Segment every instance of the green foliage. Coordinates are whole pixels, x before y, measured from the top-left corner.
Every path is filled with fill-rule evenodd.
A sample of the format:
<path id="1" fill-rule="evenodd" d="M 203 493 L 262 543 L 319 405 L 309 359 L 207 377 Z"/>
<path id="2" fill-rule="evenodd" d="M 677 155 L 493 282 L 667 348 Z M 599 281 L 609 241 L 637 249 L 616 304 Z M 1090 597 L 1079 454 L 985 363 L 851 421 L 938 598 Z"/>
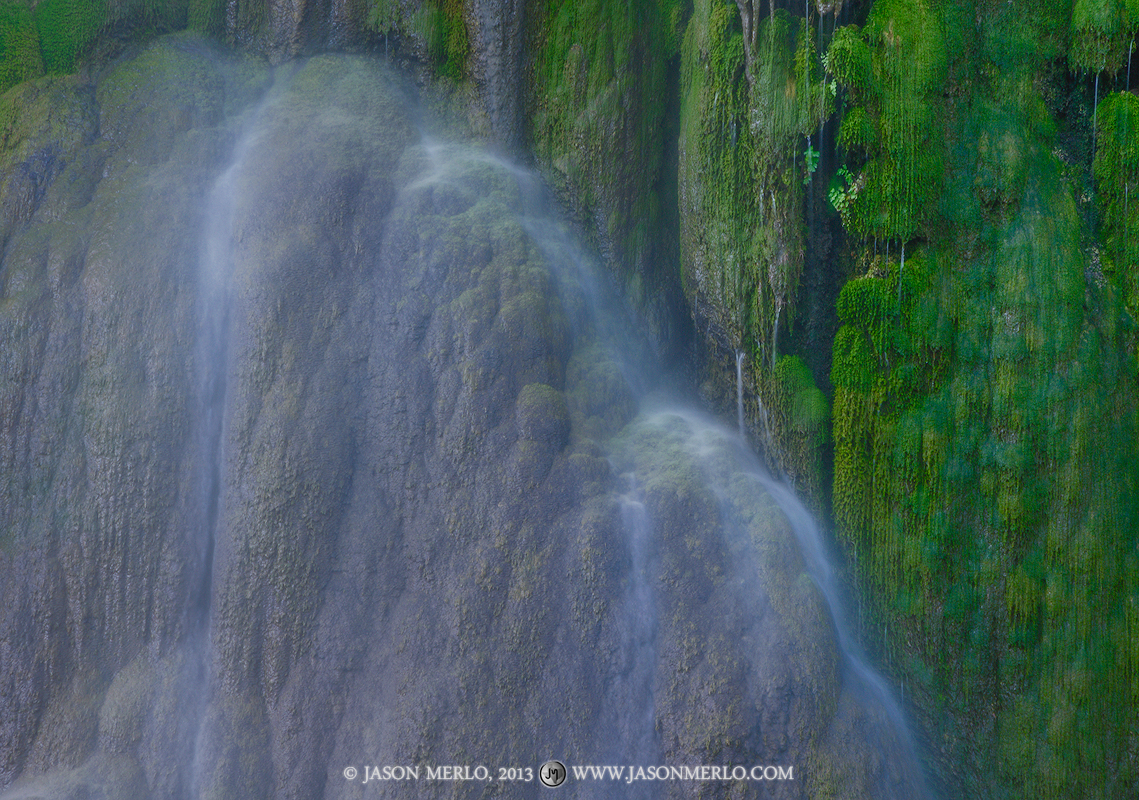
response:
<path id="1" fill-rule="evenodd" d="M 462 0 L 427 0 L 408 13 L 398 0 L 369 0 L 365 10 L 364 21 L 365 27 L 383 36 L 402 31 L 412 34 L 425 44 L 428 57 L 439 75 L 455 80 L 461 80 L 465 77 L 469 52 L 469 39 L 463 15 Z"/>
<path id="2" fill-rule="evenodd" d="M 673 178 L 662 172 L 670 97 L 668 68 L 678 54 L 682 4 L 677 0 L 635 0 L 623 4 L 592 0 L 580 3 L 547 1 L 527 8 L 530 49 L 529 133 L 535 154 L 551 168 L 555 183 L 574 192 L 582 210 L 636 302 L 652 302 L 657 266 L 656 251 L 664 246 L 659 225 L 661 211 L 660 194 Z"/>
<path id="3" fill-rule="evenodd" d="M 946 179 L 955 201 L 941 207 L 954 214 L 963 186 L 973 207 L 986 210 L 904 259 L 894 250 L 888 262 L 868 254 L 869 273 L 848 283 L 837 300 L 841 327 L 834 343 L 834 510 L 840 536 L 848 542 L 860 580 L 872 584 L 872 623 L 896 631 L 929 670 L 906 669 L 928 698 L 930 718 L 944 718 L 939 702 L 971 743 L 947 755 L 987 797 L 1124 796 L 1139 776 L 1108 756 L 1136 746 L 1135 681 L 1139 666 L 1132 641 L 1139 576 L 1132 532 L 1139 526 L 1139 487 L 1133 326 L 1112 283 L 1099 280 L 1086 229 L 1053 141 L 1056 135 L 1030 67 L 997 71 L 978 97 L 955 107 L 951 128 L 962 141 Z M 1118 95 L 1101 102 L 1096 170 L 1105 231 L 1104 268 L 1117 276 L 1133 217 L 1119 214 L 1118 202 L 1129 197 L 1139 164 L 1129 132 L 1136 121 L 1133 95 Z"/>
<path id="4" fill-rule="evenodd" d="M 0 94 L 19 82 L 42 75 L 43 70 L 38 33 L 32 13 L 24 3 L 16 2 L 2 2 L 0 6 Z"/>
<path id="5" fill-rule="evenodd" d="M 828 51 L 827 65 L 839 82 L 848 89 L 854 106 L 839 132 L 842 145 L 864 149 L 868 159 L 858 178 L 859 189 L 850 199 L 850 212 L 843 220 L 854 234 L 878 238 L 908 240 L 924 231 L 931 211 L 932 191 L 940 176 L 942 159 L 936 97 L 946 77 L 947 65 L 943 23 L 928 3 L 881 0 L 873 5 L 866 27 L 860 32 L 852 26 L 837 31 Z"/>
<path id="6" fill-rule="evenodd" d="M 850 214 L 852 203 L 860 186 L 855 183 L 853 176 L 848 168 L 844 164 L 838 170 L 828 186 L 827 198 L 830 205 L 840 216 L 844 225 L 851 226 Z"/>
<path id="7" fill-rule="evenodd" d="M 1094 167 L 1104 246 L 1103 259 L 1105 272 L 1111 275 L 1124 292 L 1133 315 L 1139 314 L 1139 97 L 1127 92 L 1109 94 L 1099 105 L 1097 112 L 1097 144 Z"/>
<path id="8" fill-rule="evenodd" d="M 104 0 L 44 0 L 35 7 L 35 17 L 40 39 L 44 66 L 48 72 L 65 73 L 73 71 L 77 57 L 94 39 L 103 24 L 107 9 Z"/>
<path id="9" fill-rule="evenodd" d="M 1071 20 L 1071 44 L 1069 54 L 1069 63 L 1074 70 L 1113 73 L 1125 66 L 1129 47 L 1139 29 L 1139 3 L 1134 0 L 1076 0 L 1072 7 Z"/>

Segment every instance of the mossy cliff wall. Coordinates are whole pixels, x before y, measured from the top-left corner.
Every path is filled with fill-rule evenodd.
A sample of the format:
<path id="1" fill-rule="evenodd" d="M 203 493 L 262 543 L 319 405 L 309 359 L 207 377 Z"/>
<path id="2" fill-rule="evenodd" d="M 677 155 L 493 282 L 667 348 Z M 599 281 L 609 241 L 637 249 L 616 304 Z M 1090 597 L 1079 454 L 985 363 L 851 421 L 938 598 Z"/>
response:
<path id="1" fill-rule="evenodd" d="M 828 421 L 827 403 L 791 344 L 803 295 L 800 286 L 804 266 L 806 197 L 816 186 L 822 123 L 833 111 L 833 86 L 825 81 L 819 53 L 819 15 L 812 5 L 809 17 L 797 16 L 775 4 L 739 5 L 697 1 L 685 32 L 682 50 L 679 188 L 683 289 L 694 318 L 720 368 L 710 372 L 721 379 L 714 395 L 735 397 L 733 354 L 742 353 L 749 429 L 773 461 L 790 473 L 818 500 L 821 450 Z"/>
<path id="2" fill-rule="evenodd" d="M 839 29 L 828 52 L 829 65 L 845 92 L 839 152 L 849 169 L 833 193 L 849 235 L 852 278 L 840 295 L 833 361 L 835 454 L 833 498 L 836 525 L 865 600 L 866 635 L 906 687 L 953 794 L 1050 797 L 1131 796 L 1136 792 L 1139 682 L 1139 470 L 1135 320 L 1136 212 L 1135 97 L 1107 90 L 1125 83 L 1130 43 L 1139 21 L 1128 4 L 898 2 L 878 0 L 862 28 Z"/>
<path id="3" fill-rule="evenodd" d="M 676 67 L 683 21 L 680 0 L 635 0 L 629 3 L 587 2 L 559 2 L 552 0 L 527 5 L 528 57 L 527 71 L 529 136 L 535 158 L 584 224 L 657 335 L 667 340 L 679 308 L 675 222 L 675 173 L 674 160 Z"/>
<path id="4" fill-rule="evenodd" d="M 734 354 L 742 351 L 748 431 L 825 506 L 830 489 L 836 531 L 859 589 L 866 640 L 902 683 L 950 795 L 1069 797 L 1136 795 L 1139 688 L 1139 498 L 1135 314 L 1139 312 L 1139 120 L 1136 0 L 789 2 L 504 3 L 397 0 L 278 2 L 44 0 L 0 3 L 0 89 L 0 133 L 10 150 L 60 129 L 56 150 L 19 152 L 5 176 L 5 225 L 23 224 L 41 201 L 43 179 L 92 131 L 85 84 L 25 82 L 45 73 L 68 72 L 103 45 L 186 26 L 276 58 L 342 45 L 367 48 L 420 64 L 423 79 L 477 100 L 471 119 L 487 139 L 532 155 L 589 231 L 661 340 L 670 339 L 680 290 L 705 350 L 713 400 L 734 403 Z M 846 285 L 833 308 L 833 364 L 828 375 L 805 343 L 806 309 L 819 302 L 811 271 Z M 45 275 L 67 288 L 80 247 L 56 228 Z M 14 122 L 13 113 L 49 91 L 59 94 L 35 139 Z M 812 264 L 820 229 L 846 245 L 843 258 Z M 7 278 L 15 296 L 33 279 L 15 270 Z M 50 476 L 38 473 L 28 496 L 45 493 Z"/>
<path id="5" fill-rule="evenodd" d="M 188 32 L 158 38 L 95 76 L 44 76 L 4 95 L 15 113 L 0 145 L 0 532 L 0 793 L 9 800 L 407 796 L 406 783 L 351 781 L 342 770 L 380 753 L 398 764 L 540 764 L 554 752 L 569 762 L 791 764 L 795 773 L 772 796 L 911 797 L 918 778 L 897 726 L 844 677 L 841 644 L 796 532 L 735 436 L 691 411 L 638 416 L 637 388 L 654 361 L 641 337 L 612 334 L 617 299 L 595 289 L 594 262 L 537 202 L 537 178 L 487 152 L 425 136 L 413 89 L 378 59 L 328 53 L 274 69 Z M 422 794 L 474 799 L 495 791 L 482 779 L 426 784 Z M 748 790 L 741 782 L 708 784 L 721 797 Z M 660 796 L 688 797 L 691 784 L 672 780 Z M 504 794 L 525 797 L 544 790 L 516 780 Z"/>

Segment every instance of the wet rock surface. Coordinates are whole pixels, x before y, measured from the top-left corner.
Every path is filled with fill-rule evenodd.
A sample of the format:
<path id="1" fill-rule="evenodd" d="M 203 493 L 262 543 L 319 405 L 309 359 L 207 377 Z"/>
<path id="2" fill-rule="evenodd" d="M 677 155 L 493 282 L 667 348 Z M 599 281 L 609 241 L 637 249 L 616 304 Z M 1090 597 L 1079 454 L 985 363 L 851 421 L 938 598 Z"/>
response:
<path id="1" fill-rule="evenodd" d="M 832 625 L 781 512 L 728 455 L 708 461 L 681 418 L 639 417 L 628 365 L 603 337 L 602 304 L 533 219 L 533 181 L 488 155 L 431 140 L 403 83 L 368 59 L 326 55 L 275 70 L 184 36 L 160 40 L 87 86 L 49 78 L 28 89 L 0 162 L 4 235 L 0 307 L 0 784 L 11 798 L 482 796 L 484 783 L 370 785 L 344 780 L 344 767 L 389 763 L 530 767 L 556 756 L 568 763 L 791 764 L 797 780 L 765 787 L 771 797 L 905 795 L 887 757 L 854 731 L 877 725 L 845 685 Z M 204 233 L 224 217 L 225 292 L 210 294 Z M 678 782 L 644 787 L 581 783 L 578 796 L 684 796 L 691 787 Z M 204 306 L 224 302 L 217 349 L 202 349 Z M 215 386 L 223 415 L 211 439 L 203 411 L 203 385 Z M 755 787 L 707 783 L 708 796 L 736 796 Z M 536 796 L 537 782 L 501 786 L 504 796 Z"/>

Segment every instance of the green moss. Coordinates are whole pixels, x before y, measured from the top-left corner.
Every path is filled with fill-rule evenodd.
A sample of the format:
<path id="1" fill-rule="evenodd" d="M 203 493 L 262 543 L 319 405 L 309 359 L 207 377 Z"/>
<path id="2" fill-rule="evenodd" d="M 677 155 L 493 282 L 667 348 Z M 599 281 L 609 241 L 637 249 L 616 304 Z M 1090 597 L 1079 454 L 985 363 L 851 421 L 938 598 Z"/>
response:
<path id="1" fill-rule="evenodd" d="M 1133 0 L 1074 0 L 1071 13 L 1071 45 L 1069 53 L 1069 62 L 1073 69 L 1092 72 L 1115 72 L 1125 66 L 1130 45 L 1139 27 L 1139 4 Z"/>
<path id="2" fill-rule="evenodd" d="M 874 144 L 877 139 L 877 126 L 864 107 L 855 107 L 843 116 L 838 138 L 841 145 L 848 150 L 864 150 Z"/>
<path id="3" fill-rule="evenodd" d="M 0 6 L 0 94 L 16 84 L 43 74 L 44 69 L 40 51 L 39 35 L 32 12 L 23 2 L 2 2 Z"/>
<path id="4" fill-rule="evenodd" d="M 868 95 L 874 84 L 874 69 L 870 50 L 857 25 L 850 25 L 836 30 L 826 54 L 824 62 L 827 69 L 839 83 L 850 91 L 854 100 L 858 102 Z"/>
<path id="5" fill-rule="evenodd" d="M 860 255 L 870 272 L 849 282 L 840 295 L 834 353 L 835 519 L 866 591 L 868 617 L 910 653 L 911 662 L 899 662 L 930 726 L 954 719 L 951 739 L 975 743 L 946 749 L 941 757 L 956 766 L 950 784 L 992 797 L 1075 797 L 1127 795 L 1136 772 L 1108 756 L 1135 747 L 1136 716 L 1131 704 L 1136 663 L 1128 634 L 1139 578 L 1128 534 L 1138 524 L 1134 328 L 1123 301 L 1133 212 L 1120 213 L 1134 186 L 1135 157 L 1121 132 L 1133 125 L 1133 97 L 1112 95 L 1101 103 L 1096 168 L 1103 240 L 1088 227 L 1090 199 L 1058 143 L 1065 120 L 1054 117 L 1044 97 L 1053 74 L 1043 56 L 1023 43 L 1025 26 L 1013 7 L 973 30 L 982 65 L 946 89 L 968 95 L 945 103 L 948 169 L 933 179 L 931 192 L 947 199 L 921 203 L 926 244 L 883 259 L 870 243 Z M 871 159 L 910 158 L 879 143 Z M 1029 31 L 1053 30 L 1055 21 L 1028 21 Z M 864 106 L 873 117 L 873 85 Z M 884 27 L 872 55 L 886 42 Z"/>
<path id="6" fill-rule="evenodd" d="M 187 25 L 190 29 L 204 33 L 219 34 L 224 30 L 225 22 L 226 5 L 225 0 L 189 0 L 187 10 Z"/>
<path id="7" fill-rule="evenodd" d="M 1104 246 L 1103 257 L 1104 271 L 1112 276 L 1124 293 L 1133 316 L 1139 313 L 1139 98 L 1129 92 L 1112 93 L 1100 103 L 1097 112 L 1097 145 L 1094 167 Z"/>
<path id="8" fill-rule="evenodd" d="M 800 475 L 821 474 L 821 448 L 828 434 L 830 415 L 830 406 L 825 396 L 816 385 L 808 367 L 799 356 L 784 356 L 776 364 L 775 377 L 779 396 L 783 401 L 781 409 L 782 425 L 786 437 L 795 441 L 788 451 L 800 455 L 801 463 L 795 464 L 795 473 Z"/>
<path id="9" fill-rule="evenodd" d="M 396 0 L 369 0 L 364 10 L 364 24 L 369 30 L 384 36 L 400 33 L 410 34 L 422 42 L 427 57 L 439 75 L 457 81 L 466 77 L 469 39 L 463 14 L 463 0 L 428 0 L 410 10 Z"/>
<path id="10" fill-rule="evenodd" d="M 853 105 L 851 122 L 844 121 L 839 140 L 846 146 L 857 146 L 866 152 L 867 159 L 855 183 L 849 226 L 856 235 L 905 241 L 925 230 L 935 195 L 932 191 L 941 173 L 942 157 L 935 99 L 945 79 L 948 65 L 944 25 L 934 3 L 882 0 L 874 4 L 865 29 L 846 28 L 836 33 L 827 55 L 827 64 L 840 83 L 848 89 Z"/>
<path id="11" fill-rule="evenodd" d="M 67 73 L 74 69 L 77 57 L 91 44 L 103 24 L 107 9 L 104 0 L 44 0 L 35 7 L 35 17 L 40 39 L 44 66 L 48 72 Z"/>
<path id="12" fill-rule="evenodd" d="M 796 322 L 804 254 L 803 207 L 815 175 L 819 127 L 833 109 L 833 89 L 824 78 L 823 65 L 815 46 L 820 33 L 804 20 L 779 9 L 756 20 L 753 45 L 747 44 L 738 9 L 730 3 L 696 2 L 682 47 L 680 160 L 682 264 L 685 291 L 701 325 L 746 353 L 745 382 L 758 401 L 745 414 L 759 422 L 759 405 L 776 412 L 773 432 L 788 468 L 808 488 L 814 479 L 801 471 L 815 458 L 807 437 L 783 425 L 791 420 L 778 409 L 789 410 L 794 402 L 774 368 Z"/>
<path id="13" fill-rule="evenodd" d="M 531 84 L 528 133 L 535 153 L 558 189 L 572 191 L 576 205 L 629 290 L 641 289 L 632 299 L 641 305 L 656 301 L 652 293 L 660 288 L 659 265 L 672 255 L 660 229 L 661 192 L 668 179 L 663 170 L 669 96 L 669 64 L 678 53 L 681 4 L 675 0 L 637 0 L 627 3 L 610 3 L 594 0 L 581 3 L 549 1 L 527 10 L 528 41 L 533 57 L 529 67 Z"/>

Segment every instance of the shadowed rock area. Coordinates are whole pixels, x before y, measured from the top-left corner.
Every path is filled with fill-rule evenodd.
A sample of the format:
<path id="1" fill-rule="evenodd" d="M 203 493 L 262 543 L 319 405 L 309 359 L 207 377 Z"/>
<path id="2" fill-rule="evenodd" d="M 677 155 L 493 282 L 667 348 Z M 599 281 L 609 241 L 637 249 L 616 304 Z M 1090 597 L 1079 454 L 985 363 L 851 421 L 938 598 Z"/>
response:
<path id="1" fill-rule="evenodd" d="M 792 765 L 794 781 L 701 783 L 702 797 L 911 797 L 915 780 L 886 719 L 849 687 L 831 618 L 786 519 L 734 454 L 730 433 L 695 434 L 684 416 L 638 416 L 642 381 L 652 379 L 639 345 L 613 340 L 612 311 L 571 239 L 541 212 L 542 193 L 529 176 L 480 152 L 432 140 L 410 90 L 378 63 L 357 57 L 325 56 L 274 69 L 185 36 L 159 40 L 88 85 L 69 77 L 25 85 L 1 170 L 3 256 L 0 278 L 0 780 L 4 798 L 285 798 L 539 796 L 537 779 L 497 785 L 498 767 L 534 768 L 552 756 L 571 764 Z M 493 782 L 382 784 L 345 780 L 345 766 L 485 764 Z M 573 781 L 568 794 L 578 797 L 690 796 L 694 785 Z"/>

